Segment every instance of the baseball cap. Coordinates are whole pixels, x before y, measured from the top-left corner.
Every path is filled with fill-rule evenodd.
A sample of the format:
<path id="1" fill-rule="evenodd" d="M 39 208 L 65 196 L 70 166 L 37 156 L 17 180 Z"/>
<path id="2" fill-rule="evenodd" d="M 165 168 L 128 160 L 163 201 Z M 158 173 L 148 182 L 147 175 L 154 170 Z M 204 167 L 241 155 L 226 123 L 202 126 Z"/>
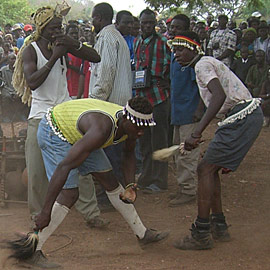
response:
<path id="1" fill-rule="evenodd" d="M 25 32 L 32 31 L 33 31 L 33 27 L 29 24 L 26 24 L 23 29 Z"/>
<path id="2" fill-rule="evenodd" d="M 21 24 L 15 24 L 14 26 L 13 24 L 12 31 L 21 30 L 22 29 L 20 25 Z"/>

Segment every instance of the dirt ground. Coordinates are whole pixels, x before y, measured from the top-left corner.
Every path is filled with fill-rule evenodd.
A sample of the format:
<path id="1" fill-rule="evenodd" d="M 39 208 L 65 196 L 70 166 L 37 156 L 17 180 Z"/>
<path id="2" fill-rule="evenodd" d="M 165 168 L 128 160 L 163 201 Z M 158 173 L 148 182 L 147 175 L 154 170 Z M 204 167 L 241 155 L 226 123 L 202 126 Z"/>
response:
<path id="1" fill-rule="evenodd" d="M 112 222 L 106 230 L 91 229 L 86 226 L 82 217 L 73 209 L 56 232 L 45 245 L 44 250 L 49 259 L 62 265 L 65 270 L 136 270 L 140 269 L 149 270 L 210 270 L 214 269 L 225 270 L 232 269 L 255 270 L 259 269 L 270 270 L 270 213 L 269 209 L 270 201 L 270 149 L 269 144 L 270 128 L 263 128 L 261 134 L 241 165 L 237 172 L 227 175 L 222 175 L 223 200 L 224 210 L 228 224 L 231 224 L 230 231 L 232 238 L 232 242 L 222 243 L 216 242 L 213 250 L 201 251 L 183 251 L 175 249 L 172 245 L 174 240 L 187 234 L 191 223 L 196 216 L 196 202 L 175 208 L 168 208 L 168 195 L 177 188 L 173 169 L 170 170 L 169 191 L 158 195 L 146 195 L 139 191 L 136 207 L 143 221 L 147 227 L 162 230 L 170 230 L 170 237 L 163 242 L 150 246 L 146 250 L 141 250 L 135 237 L 120 215 L 115 212 L 101 214 Z M 0 239 L 13 239 L 15 232 L 27 232 L 29 227 L 29 216 L 26 204 L 10 204 L 5 208 L 0 208 Z M 204 135 L 206 142 L 202 148 L 206 148 L 216 126 L 213 122 Z M 5 270 L 26 269 L 14 261 L 7 261 Z M 0 261 L 3 261 L 6 255 L 6 250 L 0 249 Z M 4 268 L 0 264 L 0 270 Z"/>

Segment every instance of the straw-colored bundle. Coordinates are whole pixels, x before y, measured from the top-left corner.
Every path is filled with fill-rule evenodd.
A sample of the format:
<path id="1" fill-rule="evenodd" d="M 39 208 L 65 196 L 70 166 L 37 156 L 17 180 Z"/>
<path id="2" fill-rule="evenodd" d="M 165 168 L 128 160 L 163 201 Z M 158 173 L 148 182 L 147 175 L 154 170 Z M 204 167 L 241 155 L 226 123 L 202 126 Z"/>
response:
<path id="1" fill-rule="evenodd" d="M 189 151 L 185 150 L 184 145 L 184 143 L 179 144 L 181 145 L 174 145 L 168 148 L 164 148 L 156 151 L 153 153 L 152 158 L 155 160 L 166 162 L 170 159 L 169 158 L 177 154 L 185 155 L 189 153 Z"/>

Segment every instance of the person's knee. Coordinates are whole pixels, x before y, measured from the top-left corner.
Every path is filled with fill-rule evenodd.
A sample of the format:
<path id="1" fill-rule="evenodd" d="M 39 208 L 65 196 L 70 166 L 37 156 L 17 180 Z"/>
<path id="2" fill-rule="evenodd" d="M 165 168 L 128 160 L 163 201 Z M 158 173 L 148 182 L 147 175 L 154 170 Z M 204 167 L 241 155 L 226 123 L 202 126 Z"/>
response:
<path id="1" fill-rule="evenodd" d="M 57 199 L 57 202 L 70 208 L 74 205 L 77 200 L 79 196 L 78 188 L 75 188 L 71 189 L 66 189 L 62 190 Z"/>
<path id="2" fill-rule="evenodd" d="M 213 175 L 218 172 L 219 168 L 218 166 L 211 164 L 208 163 L 203 160 L 199 163 L 199 164 L 197 168 L 198 178 L 200 179 L 204 178 L 202 177 L 208 175 Z"/>
<path id="3" fill-rule="evenodd" d="M 111 191 L 115 189 L 119 186 L 119 183 L 114 175 L 112 171 L 107 171 L 109 172 L 97 173 L 93 173 L 93 175 L 100 183 L 104 188 L 107 191 Z"/>

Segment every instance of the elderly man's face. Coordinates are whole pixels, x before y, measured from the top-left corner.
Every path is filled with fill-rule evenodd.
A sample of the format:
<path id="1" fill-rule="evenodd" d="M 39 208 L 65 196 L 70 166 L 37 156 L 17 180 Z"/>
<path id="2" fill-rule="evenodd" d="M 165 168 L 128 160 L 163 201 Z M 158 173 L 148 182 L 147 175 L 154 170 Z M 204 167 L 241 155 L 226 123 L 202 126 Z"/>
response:
<path id="1" fill-rule="evenodd" d="M 46 25 L 42 32 L 42 36 L 43 36 L 47 39 L 52 42 L 56 40 L 57 35 L 63 34 L 62 21 L 62 19 L 60 18 L 55 17 Z"/>

